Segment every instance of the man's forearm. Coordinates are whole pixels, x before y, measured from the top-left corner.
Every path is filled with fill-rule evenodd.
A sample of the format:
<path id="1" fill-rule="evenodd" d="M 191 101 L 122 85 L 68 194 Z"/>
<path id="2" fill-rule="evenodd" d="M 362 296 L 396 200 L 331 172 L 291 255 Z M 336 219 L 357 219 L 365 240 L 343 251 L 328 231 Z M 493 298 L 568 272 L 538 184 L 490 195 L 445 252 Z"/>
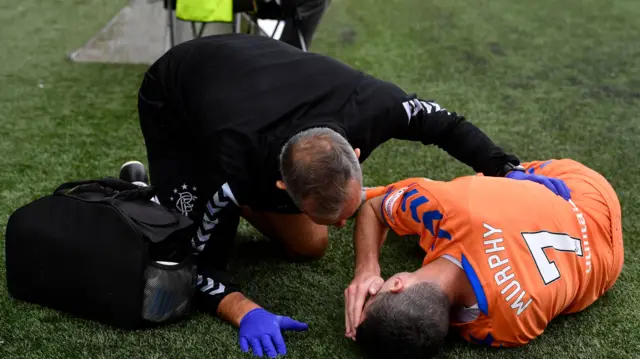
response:
<path id="1" fill-rule="evenodd" d="M 367 271 L 380 275 L 380 269 L 378 260 L 381 246 L 388 232 L 388 228 L 383 225 L 377 215 L 375 207 L 379 207 L 383 197 L 377 197 L 366 202 L 361 209 L 356 219 L 356 228 L 354 236 L 355 258 L 356 258 L 355 269 L 356 273 Z"/>
<path id="2" fill-rule="evenodd" d="M 516 156 L 507 153 L 500 147 L 495 144 L 486 134 L 473 124 L 465 120 L 461 117 L 457 117 L 453 122 L 450 129 L 443 131 L 442 136 L 434 138 L 434 144 L 444 150 L 455 158 L 471 167 L 476 171 L 488 176 L 504 176 L 503 170 L 506 164 L 510 163 L 516 165 L 520 163 Z"/>
<path id="3" fill-rule="evenodd" d="M 420 141 L 426 145 L 435 145 L 444 150 L 453 157 L 471 167 L 476 171 L 488 176 L 504 176 L 504 169 L 506 164 L 510 163 L 516 165 L 520 163 L 516 156 L 505 153 L 503 149 L 497 145 L 481 130 L 462 116 L 442 108 L 437 103 L 413 99 L 409 126 L 396 138 Z"/>
<path id="4" fill-rule="evenodd" d="M 225 297 L 220 303 L 217 310 L 217 315 L 222 319 L 237 327 L 240 327 L 240 322 L 245 315 L 250 311 L 261 307 L 252 301 L 239 292 L 235 292 L 225 296 Z"/>

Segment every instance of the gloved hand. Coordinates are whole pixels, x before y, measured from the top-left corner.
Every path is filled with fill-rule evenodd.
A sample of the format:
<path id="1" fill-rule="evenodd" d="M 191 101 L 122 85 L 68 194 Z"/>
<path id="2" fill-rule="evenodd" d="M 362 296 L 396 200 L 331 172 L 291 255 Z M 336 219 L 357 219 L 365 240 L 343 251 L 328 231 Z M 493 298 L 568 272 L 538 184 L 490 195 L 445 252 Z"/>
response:
<path id="1" fill-rule="evenodd" d="M 250 311 L 244 316 L 240 322 L 239 339 L 240 348 L 245 352 L 249 352 L 249 346 L 251 346 L 254 356 L 263 357 L 263 350 L 269 357 L 274 358 L 279 354 L 286 355 L 286 346 L 280 330 L 306 331 L 309 326 L 305 323 L 299 322 L 284 316 L 275 315 L 261 308 L 257 308 Z"/>
<path id="2" fill-rule="evenodd" d="M 517 180 L 526 180 L 538 183 L 543 185 L 556 194 L 568 201 L 571 197 L 570 190 L 567 186 L 564 181 L 560 179 L 552 178 L 540 175 L 532 174 L 521 171 L 511 171 L 504 177 Z"/>

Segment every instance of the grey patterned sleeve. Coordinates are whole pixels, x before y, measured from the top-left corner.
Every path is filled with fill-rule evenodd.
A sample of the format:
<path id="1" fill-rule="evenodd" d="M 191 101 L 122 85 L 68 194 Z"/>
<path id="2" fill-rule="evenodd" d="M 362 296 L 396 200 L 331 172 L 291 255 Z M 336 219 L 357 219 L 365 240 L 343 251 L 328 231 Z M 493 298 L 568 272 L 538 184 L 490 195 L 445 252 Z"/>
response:
<path id="1" fill-rule="evenodd" d="M 235 202 L 235 199 L 227 183 L 223 183 L 207 202 L 202 220 L 192 240 L 193 253 L 197 259 L 197 275 L 195 302 L 197 309 L 216 315 L 218 305 L 226 295 L 240 290 L 232 283 L 230 275 L 225 271 L 235 238 L 240 216 L 240 209 Z"/>

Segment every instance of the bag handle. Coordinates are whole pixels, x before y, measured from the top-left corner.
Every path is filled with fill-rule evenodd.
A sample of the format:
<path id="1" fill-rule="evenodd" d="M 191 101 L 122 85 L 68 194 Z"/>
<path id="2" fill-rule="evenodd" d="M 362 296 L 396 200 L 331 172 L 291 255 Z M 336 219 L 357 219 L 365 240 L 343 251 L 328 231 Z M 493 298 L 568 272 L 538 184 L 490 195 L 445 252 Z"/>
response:
<path id="1" fill-rule="evenodd" d="M 130 190 L 135 189 L 140 187 L 133 184 L 116 178 L 110 177 L 104 177 L 106 178 L 86 180 L 68 182 L 60 185 L 53 193 L 58 193 L 65 190 L 88 184 L 97 183 L 104 187 L 113 189 L 119 191 Z"/>
<path id="2" fill-rule="evenodd" d="M 113 198 L 118 198 L 126 200 L 144 199 L 149 200 L 154 196 L 155 192 L 153 187 L 140 187 L 132 183 L 111 177 L 104 177 L 106 178 L 88 180 L 76 181 L 65 183 L 54 190 L 54 195 L 72 195 L 72 192 L 102 192 L 107 196 Z"/>

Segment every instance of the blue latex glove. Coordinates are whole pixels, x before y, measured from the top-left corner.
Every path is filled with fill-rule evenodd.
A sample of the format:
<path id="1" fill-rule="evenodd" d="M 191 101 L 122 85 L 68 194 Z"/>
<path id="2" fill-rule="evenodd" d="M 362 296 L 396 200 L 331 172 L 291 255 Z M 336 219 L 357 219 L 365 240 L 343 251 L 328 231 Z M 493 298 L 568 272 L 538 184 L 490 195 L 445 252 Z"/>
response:
<path id="1" fill-rule="evenodd" d="M 556 194 L 568 201 L 571 197 L 570 190 L 567 186 L 564 181 L 560 179 L 552 178 L 540 175 L 532 174 L 520 171 L 511 171 L 505 176 L 508 178 L 518 180 L 526 180 L 538 183 L 543 185 Z"/>
<path id="2" fill-rule="evenodd" d="M 284 316 L 275 315 L 261 308 L 257 308 L 248 312 L 242 319 L 240 323 L 239 338 L 240 348 L 245 352 L 249 352 L 250 346 L 255 356 L 262 357 L 264 351 L 270 358 L 274 358 L 279 354 L 286 355 L 286 346 L 281 331 L 285 330 L 302 331 L 306 331 L 309 326 L 305 323 L 299 322 Z"/>

